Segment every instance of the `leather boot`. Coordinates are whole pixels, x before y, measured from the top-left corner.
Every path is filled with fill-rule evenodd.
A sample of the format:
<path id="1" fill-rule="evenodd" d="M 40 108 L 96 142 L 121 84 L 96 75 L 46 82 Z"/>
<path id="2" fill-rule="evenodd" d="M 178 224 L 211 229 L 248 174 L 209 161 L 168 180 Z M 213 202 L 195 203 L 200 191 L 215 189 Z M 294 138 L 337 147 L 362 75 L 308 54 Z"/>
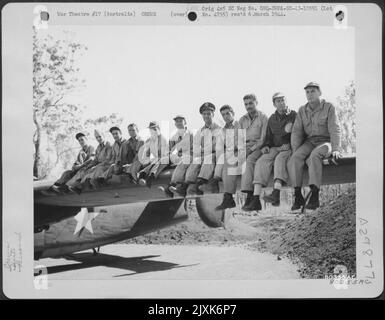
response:
<path id="1" fill-rule="evenodd" d="M 310 186 L 311 190 L 311 193 L 309 201 L 305 208 L 310 210 L 314 210 L 318 208 L 320 206 L 319 201 L 319 188 L 314 185 L 312 185 Z"/>
<path id="2" fill-rule="evenodd" d="M 294 195 L 295 199 L 294 203 L 291 209 L 292 211 L 300 209 L 303 205 L 304 205 L 305 201 L 302 194 L 301 189 L 301 187 L 295 187 L 295 191 Z"/>
<path id="3" fill-rule="evenodd" d="M 262 210 L 262 206 L 260 200 L 260 196 L 258 195 L 252 195 L 251 201 L 250 202 L 247 206 L 245 205 L 242 209 L 245 211 L 258 211 Z"/>
<path id="4" fill-rule="evenodd" d="M 189 184 L 183 183 L 182 183 L 176 186 L 170 186 L 169 189 L 174 195 L 179 196 L 185 197 L 186 196 L 186 192 L 188 185 Z"/>
<path id="5" fill-rule="evenodd" d="M 224 193 L 223 200 L 221 204 L 215 208 L 217 209 L 215 210 L 224 210 L 229 208 L 233 208 L 236 207 L 235 201 L 234 200 L 232 194 L 228 193 Z"/>
<path id="6" fill-rule="evenodd" d="M 250 203 L 253 195 L 251 191 L 247 191 L 247 196 L 244 204 L 242 208 L 243 211 L 245 207 L 249 206 Z"/>
<path id="7" fill-rule="evenodd" d="M 274 206 L 279 206 L 280 204 L 280 190 L 278 189 L 273 189 L 272 193 L 268 195 L 265 195 L 264 198 L 265 202 L 269 202 L 270 203 Z"/>

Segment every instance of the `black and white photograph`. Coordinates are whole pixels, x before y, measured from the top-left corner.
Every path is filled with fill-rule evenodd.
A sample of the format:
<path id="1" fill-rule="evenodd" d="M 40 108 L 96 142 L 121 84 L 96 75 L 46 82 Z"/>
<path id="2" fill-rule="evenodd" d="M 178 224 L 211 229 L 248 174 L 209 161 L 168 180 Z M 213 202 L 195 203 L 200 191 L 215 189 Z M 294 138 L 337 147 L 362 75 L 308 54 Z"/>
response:
<path id="1" fill-rule="evenodd" d="M 300 4 L 282 2 L 275 4 L 252 3 L 136 4 L 79 3 L 9 4 L 2 9 L 3 119 L 3 290 L 6 297 L 63 298 L 166 298 L 185 297 L 190 298 L 375 297 L 383 292 L 382 240 L 382 197 L 383 191 L 382 146 L 381 10 L 376 4 Z M 12 284 L 16 281 L 28 282 L 25 292 Z M 11 19 L 17 12 L 31 18 L 24 21 Z M 363 11 L 373 19 L 363 19 Z"/>

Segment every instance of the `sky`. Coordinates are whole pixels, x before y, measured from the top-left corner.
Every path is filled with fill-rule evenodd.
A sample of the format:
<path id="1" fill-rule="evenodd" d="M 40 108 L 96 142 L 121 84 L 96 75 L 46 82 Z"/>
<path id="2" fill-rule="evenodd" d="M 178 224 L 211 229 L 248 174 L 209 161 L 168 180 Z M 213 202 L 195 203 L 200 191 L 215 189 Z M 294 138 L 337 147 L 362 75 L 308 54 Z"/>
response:
<path id="1" fill-rule="evenodd" d="M 137 123 L 143 135 L 147 133 L 146 127 L 150 121 L 170 121 L 171 128 L 173 124 L 171 119 L 177 114 L 185 115 L 190 129 L 199 129 L 203 124 L 198 109 L 206 100 L 214 103 L 217 108 L 214 121 L 223 125 L 219 110 L 222 105 L 229 104 L 234 108 L 237 119 L 245 113 L 242 97 L 248 93 L 255 93 L 258 99 L 258 108 L 270 116 L 274 111 L 271 98 L 276 91 L 285 92 L 289 107 L 296 110 L 306 102 L 304 91 L 305 84 L 311 81 L 319 82 L 325 99 L 335 103 L 338 96 L 343 95 L 345 86 L 355 78 L 354 29 L 350 28 L 337 30 L 331 27 L 315 26 L 308 27 L 298 26 L 53 26 L 46 30 L 56 39 L 66 37 L 64 30 L 70 31 L 70 37 L 75 41 L 86 45 L 89 49 L 77 61 L 77 65 L 80 69 L 79 76 L 86 80 L 86 87 L 69 97 L 70 101 L 87 106 L 83 117 L 88 118 L 108 115 L 114 112 L 120 114 L 124 118 L 123 127 L 132 122 Z"/>

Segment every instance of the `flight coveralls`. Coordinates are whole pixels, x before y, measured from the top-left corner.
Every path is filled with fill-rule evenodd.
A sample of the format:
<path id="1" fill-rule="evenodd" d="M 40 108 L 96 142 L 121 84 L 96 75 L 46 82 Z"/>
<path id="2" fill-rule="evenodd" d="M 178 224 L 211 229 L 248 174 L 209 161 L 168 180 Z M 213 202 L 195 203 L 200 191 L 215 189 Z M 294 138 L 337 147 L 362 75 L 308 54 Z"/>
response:
<path id="1" fill-rule="evenodd" d="M 81 180 L 81 183 L 83 183 L 90 178 L 91 184 L 95 185 L 96 178 L 103 174 L 109 167 L 110 165 L 112 154 L 112 148 L 109 142 L 106 141 L 98 145 L 95 152 L 95 158 L 92 162 L 91 166 L 85 173 L 85 174 Z"/>
<path id="2" fill-rule="evenodd" d="M 106 179 L 106 180 L 111 178 L 113 174 L 121 174 L 124 163 L 122 161 L 122 154 L 126 154 L 127 152 L 127 147 L 126 140 L 124 139 L 119 140 L 121 141 L 115 141 L 112 146 L 112 154 L 111 158 L 110 167 L 99 177 Z"/>
<path id="3" fill-rule="evenodd" d="M 127 146 L 127 150 L 126 157 L 124 160 L 125 165 L 126 164 L 130 164 L 123 170 L 128 173 L 132 175 L 132 177 L 136 179 L 138 173 L 141 169 L 142 168 L 142 164 L 139 160 L 139 152 L 145 142 L 144 141 L 141 137 L 137 136 L 135 137 L 130 137 L 126 142 Z"/>
<path id="4" fill-rule="evenodd" d="M 82 170 L 82 166 L 94 156 L 95 152 L 95 151 L 94 147 L 90 145 L 85 145 L 79 152 L 77 156 L 76 160 L 71 169 L 72 170 L 67 170 L 63 172 L 61 176 L 54 184 L 54 185 L 59 186 L 63 186 L 68 182 L 76 175 L 79 170 Z"/>

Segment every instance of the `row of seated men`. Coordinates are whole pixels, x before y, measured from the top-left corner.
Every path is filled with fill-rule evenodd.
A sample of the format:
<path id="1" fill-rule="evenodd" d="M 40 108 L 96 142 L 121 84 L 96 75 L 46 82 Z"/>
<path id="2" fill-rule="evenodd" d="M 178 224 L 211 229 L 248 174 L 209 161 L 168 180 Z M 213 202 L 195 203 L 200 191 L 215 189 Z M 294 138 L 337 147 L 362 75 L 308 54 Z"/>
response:
<path id="1" fill-rule="evenodd" d="M 262 210 L 260 199 L 262 188 L 266 187 L 273 170 L 274 184 L 272 193 L 264 196 L 264 200 L 275 206 L 280 206 L 280 189 L 289 183 L 294 187 L 294 202 L 291 210 L 297 210 L 306 203 L 301 191 L 304 167 L 306 162 L 309 172 L 310 199 L 305 208 L 312 209 L 319 207 L 319 189 L 322 182 L 322 159 L 326 157 L 340 158 L 340 129 L 335 108 L 332 104 L 321 98 L 321 89 L 318 83 L 310 82 L 304 87 L 307 103 L 296 112 L 287 106 L 285 94 L 279 92 L 272 95 L 272 105 L 276 110 L 269 118 L 257 108 L 258 102 L 255 94 L 248 94 L 243 97 L 246 113 L 237 121 L 232 107 L 226 104 L 219 109 L 225 124 L 223 128 L 213 121 L 215 110 L 215 105 L 207 101 L 199 109 L 204 125 L 194 134 L 187 128 L 186 118 L 180 115 L 174 117 L 176 132 L 169 141 L 161 134 L 159 123 L 152 121 L 149 126 L 151 137 L 145 142 L 138 135 L 138 128 L 134 123 L 128 126 L 129 139 L 123 139 L 121 130 L 117 127 L 110 128 L 114 141 L 112 146 L 105 141 L 102 133 L 95 129 L 95 137 L 98 142 L 96 150 L 88 144 L 86 136 L 81 132 L 75 136 L 82 148 L 71 170 L 65 171 L 49 190 L 57 192 L 75 192 L 80 194 L 85 183 L 96 189 L 115 174 L 127 173 L 132 182 L 151 187 L 153 180 L 166 168 L 172 164 L 176 165 L 169 184 L 160 187 L 168 197 L 203 194 L 203 190 L 219 191 L 218 183 L 223 180 L 224 194 L 222 203 L 218 204 L 217 210 L 236 207 L 233 197 L 236 191 L 237 177 L 241 173 L 241 191 L 248 195 L 242 209 L 247 211 Z M 243 140 L 238 138 L 240 133 L 244 135 Z"/>

